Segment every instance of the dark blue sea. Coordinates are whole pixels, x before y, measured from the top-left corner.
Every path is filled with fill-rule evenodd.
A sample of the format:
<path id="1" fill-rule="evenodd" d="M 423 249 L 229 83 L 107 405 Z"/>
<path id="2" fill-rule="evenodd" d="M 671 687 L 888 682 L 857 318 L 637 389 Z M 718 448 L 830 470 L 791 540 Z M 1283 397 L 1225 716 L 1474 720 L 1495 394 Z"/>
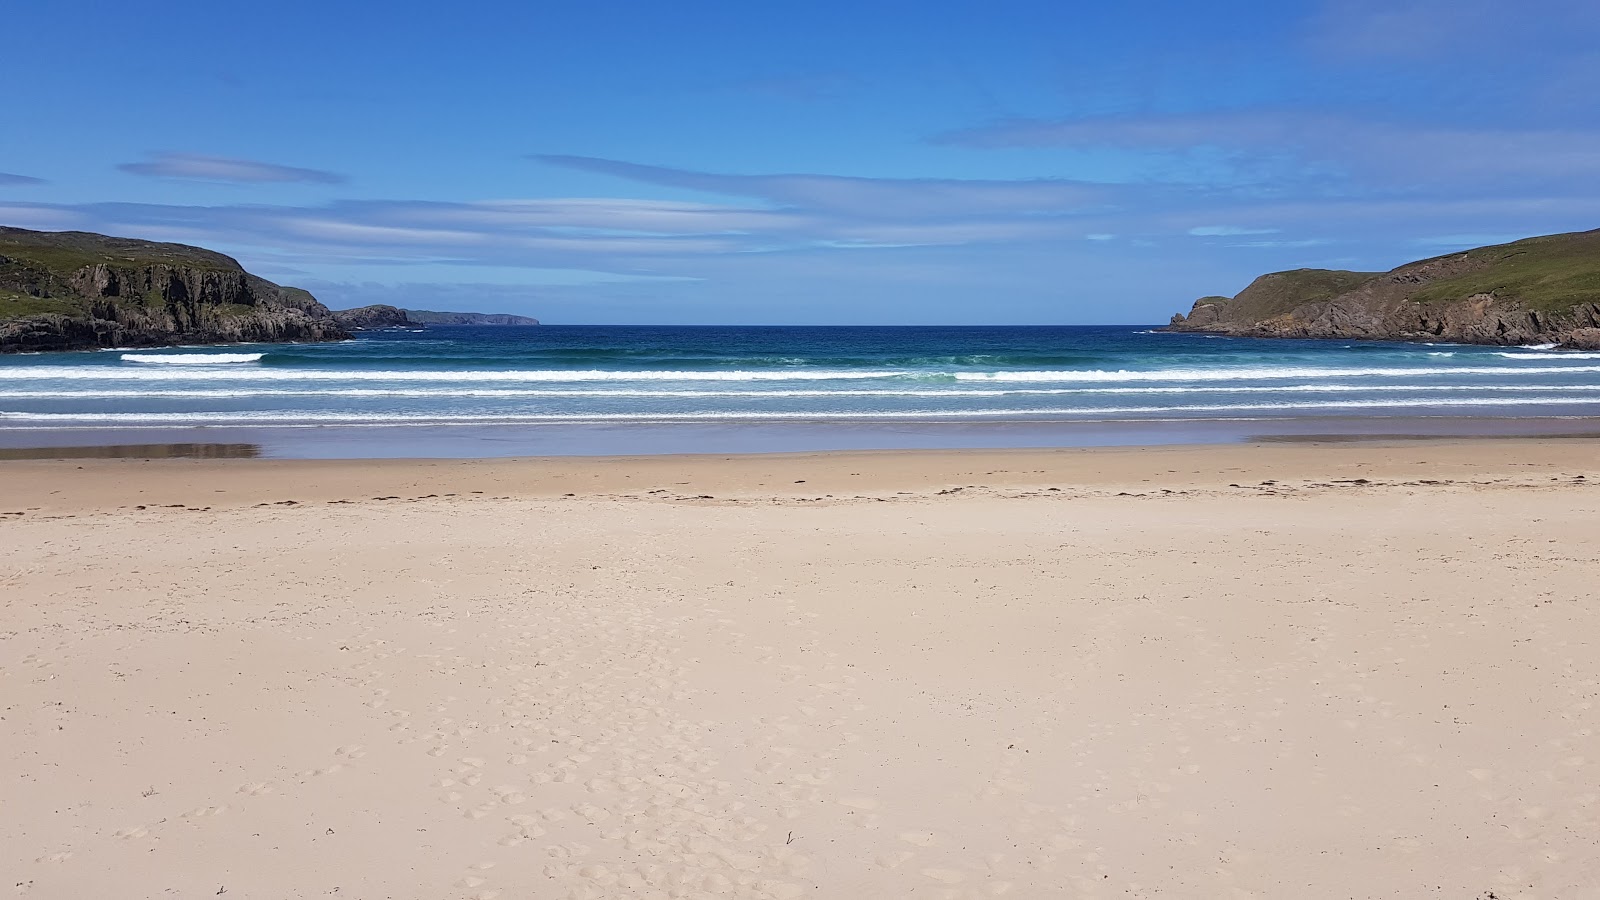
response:
<path id="1" fill-rule="evenodd" d="M 370 333 L 343 343 L 121 350 L 0 357 L 0 444 L 14 447 L 62 440 L 108 442 L 173 437 L 254 440 L 272 434 L 278 455 L 500 455 L 541 452 L 650 452 L 893 446 L 992 446 L 1233 440 L 1258 435 L 1361 432 L 1398 434 L 1495 430 L 1516 419 L 1524 430 L 1562 430 L 1600 414 L 1600 354 L 1541 347 L 1486 347 L 1375 342 L 1265 340 L 1154 332 L 1147 327 L 435 327 Z"/>

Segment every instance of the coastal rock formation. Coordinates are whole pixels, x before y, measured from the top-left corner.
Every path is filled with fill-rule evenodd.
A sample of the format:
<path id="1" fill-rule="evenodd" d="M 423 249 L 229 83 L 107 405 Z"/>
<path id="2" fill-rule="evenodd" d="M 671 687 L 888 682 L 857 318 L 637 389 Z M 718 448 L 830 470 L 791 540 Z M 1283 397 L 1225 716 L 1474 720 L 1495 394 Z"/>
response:
<path id="1" fill-rule="evenodd" d="M 352 331 L 404 326 L 413 324 L 409 319 L 406 311 L 390 305 L 378 304 L 351 309 L 334 311 L 333 316 L 341 326 Z"/>
<path id="2" fill-rule="evenodd" d="M 328 309 L 305 290 L 280 286 L 247 272 L 231 257 L 192 246 L 116 238 L 81 232 L 40 232 L 0 226 L 0 352 L 92 349 L 97 347 L 254 342 L 330 341 L 349 337 Z"/>
<path id="3" fill-rule="evenodd" d="M 1188 315 L 1176 314 L 1166 330 L 1262 337 L 1372 339 L 1510 345 L 1550 343 L 1569 348 L 1600 349 L 1600 230 L 1532 238 L 1410 263 L 1384 273 L 1305 269 L 1263 275 L 1233 298 L 1213 296 L 1196 300 Z"/>
<path id="4" fill-rule="evenodd" d="M 382 304 L 377 304 L 351 309 L 334 311 L 333 316 L 344 327 L 353 331 L 420 325 L 451 325 L 506 326 L 539 325 L 539 319 L 512 314 L 410 310 Z"/>
<path id="5" fill-rule="evenodd" d="M 437 311 L 408 309 L 406 313 L 410 322 L 416 324 L 496 326 L 529 326 L 542 324 L 535 318 L 511 314 Z"/>

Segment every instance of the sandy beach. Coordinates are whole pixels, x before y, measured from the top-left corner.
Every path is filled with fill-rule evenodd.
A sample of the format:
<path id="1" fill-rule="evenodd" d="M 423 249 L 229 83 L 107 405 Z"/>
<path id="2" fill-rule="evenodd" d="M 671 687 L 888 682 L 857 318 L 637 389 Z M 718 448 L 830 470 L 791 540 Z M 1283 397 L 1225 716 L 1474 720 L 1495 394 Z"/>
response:
<path id="1" fill-rule="evenodd" d="M 1600 441 L 1507 439 L 1064 450 L 476 460 L 0 460 L 0 872 L 15 897 L 458 898 L 1570 898 L 1600 896 Z"/>

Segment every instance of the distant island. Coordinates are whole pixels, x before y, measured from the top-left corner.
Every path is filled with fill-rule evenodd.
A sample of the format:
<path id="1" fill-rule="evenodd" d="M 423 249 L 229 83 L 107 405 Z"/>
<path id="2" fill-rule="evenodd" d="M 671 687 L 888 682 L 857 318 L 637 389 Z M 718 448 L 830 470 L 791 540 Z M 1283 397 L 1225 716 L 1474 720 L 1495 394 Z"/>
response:
<path id="1" fill-rule="evenodd" d="M 537 318 L 499 313 L 456 312 L 404 309 L 390 305 L 378 304 L 333 312 L 334 317 L 343 326 L 352 330 L 363 330 L 420 325 L 532 326 L 541 324 Z"/>
<path id="2" fill-rule="evenodd" d="M 391 324 L 539 324 L 534 318 L 496 314 L 435 312 L 376 307 L 334 313 L 304 289 L 282 286 L 245 271 L 237 261 L 220 253 L 188 245 L 121 238 L 85 232 L 44 232 L 0 226 L 0 352 L 61 351 L 88 349 L 253 342 L 317 342 L 349 339 L 351 331 L 383 326 L 368 323 L 383 315 L 362 317 L 363 310 L 391 310 L 400 315 Z"/>
<path id="3" fill-rule="evenodd" d="M 1600 349 L 1600 230 L 1528 238 L 1413 262 L 1383 273 L 1303 269 L 1262 275 L 1234 297 L 1208 296 L 1195 301 L 1188 315 L 1175 314 L 1165 330 L 1262 337 L 1364 339 L 1451 342 L 1494 345 L 1551 344 L 1574 349 Z"/>

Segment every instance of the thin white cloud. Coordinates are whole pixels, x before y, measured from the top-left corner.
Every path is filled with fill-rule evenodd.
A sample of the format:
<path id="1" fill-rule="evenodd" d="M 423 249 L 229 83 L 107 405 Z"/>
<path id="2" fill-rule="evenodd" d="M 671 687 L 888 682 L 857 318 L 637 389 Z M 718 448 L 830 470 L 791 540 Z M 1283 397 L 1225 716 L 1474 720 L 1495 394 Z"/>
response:
<path id="1" fill-rule="evenodd" d="M 1061 119 L 1015 119 L 952 132 L 932 138 L 938 144 L 994 149 L 1017 148 L 1107 149 L 1175 157 L 1207 150 L 1222 155 L 1223 165 L 1254 181 L 1265 171 L 1270 181 L 1324 183 L 1341 180 L 1369 187 L 1460 184 L 1491 177 L 1497 185 L 1573 178 L 1600 183 L 1600 128 L 1510 128 L 1458 127 L 1369 120 L 1337 115 L 1261 109 L 1252 111 L 1168 116 L 1115 116 Z"/>
<path id="2" fill-rule="evenodd" d="M 1282 240 L 1269 240 L 1241 242 L 1227 245 L 1238 248 L 1287 249 L 1293 249 L 1323 246 L 1333 242 L 1327 239 L 1316 238 L 1316 239 Z"/>
<path id="3" fill-rule="evenodd" d="M 688 189 L 727 196 L 759 198 L 778 207 L 865 218 L 887 219 L 960 215 L 1063 213 L 1080 212 L 1106 202 L 1107 186 L 1063 179 L 982 180 L 873 178 L 810 174 L 728 175 L 580 156 L 540 155 L 531 158 L 547 164 L 603 174 L 637 182 Z"/>
<path id="4" fill-rule="evenodd" d="M 1600 36 L 1600 9 L 1590 0 L 1539 0 L 1531 5 L 1523 0 L 1324 0 L 1319 11 L 1308 20 L 1309 46 L 1330 58 L 1341 60 L 1381 58 L 1412 60 L 1451 55 L 1473 56 L 1482 51 L 1505 55 L 1509 48 L 1541 44 L 1540 36 L 1555 33 L 1568 38 L 1581 35 Z"/>
<path id="5" fill-rule="evenodd" d="M 1230 226 L 1200 226 L 1188 229 L 1188 234 L 1194 236 L 1237 236 L 1267 234 L 1277 234 L 1281 229 L 1273 228 L 1257 228 Z"/>
<path id="6" fill-rule="evenodd" d="M 1525 234 L 1480 234 L 1456 234 L 1424 237 L 1415 239 L 1410 243 L 1420 247 L 1452 248 L 1457 247 L 1475 247 L 1513 242 L 1531 235 Z"/>
<path id="7" fill-rule="evenodd" d="M 310 183 L 333 184 L 343 183 L 346 179 L 338 174 L 320 170 L 287 166 L 242 159 L 182 153 L 162 153 L 147 161 L 121 164 L 117 167 L 124 172 L 141 176 L 216 182 L 245 183 Z"/>

